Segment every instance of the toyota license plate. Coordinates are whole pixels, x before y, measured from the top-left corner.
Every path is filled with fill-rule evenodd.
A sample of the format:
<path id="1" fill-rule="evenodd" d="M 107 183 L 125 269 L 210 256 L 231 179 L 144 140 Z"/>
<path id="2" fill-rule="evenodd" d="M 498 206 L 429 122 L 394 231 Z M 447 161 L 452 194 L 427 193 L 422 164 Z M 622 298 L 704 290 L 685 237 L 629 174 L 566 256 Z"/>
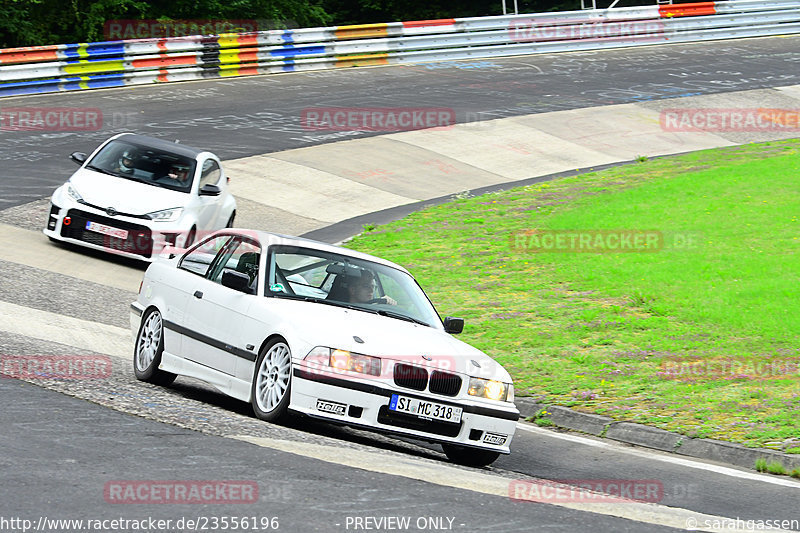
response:
<path id="1" fill-rule="evenodd" d="M 444 404 L 397 395 L 392 395 L 389 407 L 392 411 L 410 414 L 417 415 L 418 417 L 455 423 L 461 422 L 462 408 Z"/>
<path id="2" fill-rule="evenodd" d="M 90 221 L 87 221 L 86 226 L 86 230 L 117 238 L 123 240 L 127 239 L 129 231 L 116 228 Z"/>

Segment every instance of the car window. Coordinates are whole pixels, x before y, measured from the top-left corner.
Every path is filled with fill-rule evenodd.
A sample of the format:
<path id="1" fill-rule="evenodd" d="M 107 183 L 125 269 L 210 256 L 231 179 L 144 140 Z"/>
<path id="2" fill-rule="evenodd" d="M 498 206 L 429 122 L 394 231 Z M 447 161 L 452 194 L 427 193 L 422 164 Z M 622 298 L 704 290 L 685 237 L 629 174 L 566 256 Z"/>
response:
<path id="1" fill-rule="evenodd" d="M 214 264 L 208 278 L 216 283 L 221 283 L 224 272 L 233 271 L 247 275 L 249 279 L 249 293 L 255 294 L 257 288 L 260 256 L 261 254 L 261 248 L 257 243 L 248 239 L 237 238 L 235 242 L 232 243 L 227 247 Z"/>
<path id="2" fill-rule="evenodd" d="M 210 239 L 202 243 L 187 253 L 180 261 L 177 267 L 202 276 L 206 276 L 210 266 L 215 258 L 230 240 L 233 237 L 229 235 L 222 235 Z"/>
<path id="3" fill-rule="evenodd" d="M 407 319 L 440 328 L 441 322 L 430 301 L 412 277 L 403 271 L 381 264 L 341 254 L 292 246 L 278 245 L 270 248 L 265 296 L 298 298 L 370 311 Z"/>
<path id="4" fill-rule="evenodd" d="M 162 150 L 136 144 L 120 139 L 116 139 L 107 144 L 86 164 L 86 168 L 110 175 L 143 183 L 149 185 L 184 192 L 189 192 L 196 167 L 195 160 L 187 157 Z"/>
<path id="5" fill-rule="evenodd" d="M 200 188 L 208 184 L 217 185 L 221 176 L 221 170 L 219 165 L 215 160 L 208 159 L 203 164 L 201 177 L 199 185 Z"/>

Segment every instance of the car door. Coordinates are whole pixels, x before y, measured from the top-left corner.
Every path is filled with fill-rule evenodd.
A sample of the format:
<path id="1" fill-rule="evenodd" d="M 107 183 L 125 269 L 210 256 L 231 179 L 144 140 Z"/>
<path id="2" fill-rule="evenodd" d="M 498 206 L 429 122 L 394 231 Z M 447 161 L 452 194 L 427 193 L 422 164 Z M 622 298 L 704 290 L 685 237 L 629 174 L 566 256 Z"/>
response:
<path id="1" fill-rule="evenodd" d="M 198 228 L 201 229 L 211 230 L 220 229 L 217 225 L 222 207 L 221 194 L 211 195 L 206 195 L 199 193 L 206 185 L 213 185 L 221 188 L 220 182 L 222 175 L 222 171 L 218 162 L 215 159 L 209 158 L 201 163 L 200 170 L 200 176 L 197 189 L 193 194 L 197 195 L 196 199 Z"/>
<path id="2" fill-rule="evenodd" d="M 226 247 L 215 260 L 205 277 L 197 279 L 186 309 L 187 332 L 184 341 L 184 353 L 186 358 L 202 365 L 234 377 L 238 359 L 254 360 L 255 353 L 240 344 L 242 326 L 248 319 L 248 310 L 256 296 L 261 249 L 257 241 L 246 237 L 235 237 Z M 250 287 L 247 293 L 222 285 L 222 276 L 229 271 L 234 271 L 248 276 L 250 280 Z"/>
<path id="3" fill-rule="evenodd" d="M 220 235 L 199 243 L 191 249 L 180 259 L 176 271 L 168 279 L 162 280 L 159 290 L 164 294 L 164 299 L 167 304 L 165 311 L 165 349 L 174 355 L 181 357 L 185 356 L 187 329 L 190 325 L 194 326 L 194 322 L 187 317 L 187 308 L 194 295 L 198 282 L 206 277 L 217 256 L 227 249 L 226 245 L 233 239 L 233 235 Z"/>

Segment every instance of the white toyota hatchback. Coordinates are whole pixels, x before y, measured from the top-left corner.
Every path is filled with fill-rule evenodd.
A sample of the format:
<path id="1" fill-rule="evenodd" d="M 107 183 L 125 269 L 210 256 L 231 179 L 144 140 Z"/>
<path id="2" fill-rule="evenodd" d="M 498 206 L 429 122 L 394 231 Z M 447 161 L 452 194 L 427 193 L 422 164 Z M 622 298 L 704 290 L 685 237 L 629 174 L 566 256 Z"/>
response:
<path id="1" fill-rule="evenodd" d="M 451 336 L 463 328 L 463 320 L 449 317 L 442 320 L 414 278 L 401 266 L 369 255 L 309 240 L 249 230 L 220 230 L 179 255 L 169 254 L 148 266 L 137 299 L 131 306 L 131 329 L 135 339 L 134 368 L 137 379 L 167 385 L 179 374 L 204 380 L 230 396 L 251 403 L 257 417 L 274 422 L 292 412 L 342 424 L 439 442 L 452 462 L 477 466 L 487 465 L 509 449 L 519 415 L 509 374 L 489 356 Z"/>
<path id="2" fill-rule="evenodd" d="M 71 158 L 82 166 L 52 195 L 50 212 L 44 232 L 51 240 L 63 241 L 151 262 L 166 246 L 189 246 L 199 235 L 233 225 L 237 204 L 228 189 L 227 179 L 218 158 L 212 153 L 176 143 L 131 133 L 124 133 L 109 138 L 89 156 L 79 152 L 71 153 Z"/>

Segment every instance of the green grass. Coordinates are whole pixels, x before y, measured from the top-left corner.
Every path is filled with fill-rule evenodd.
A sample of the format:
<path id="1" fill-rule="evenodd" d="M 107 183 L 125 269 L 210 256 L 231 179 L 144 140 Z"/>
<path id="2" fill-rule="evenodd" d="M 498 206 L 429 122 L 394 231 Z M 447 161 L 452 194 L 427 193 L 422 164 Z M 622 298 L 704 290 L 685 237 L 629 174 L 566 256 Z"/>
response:
<path id="1" fill-rule="evenodd" d="M 462 196 L 450 203 L 420 211 L 394 223 L 372 229 L 347 245 L 397 262 L 410 269 L 443 314 L 465 317 L 467 324 L 461 338 L 495 357 L 512 373 L 518 395 L 534 396 L 543 401 L 678 431 L 689 436 L 718 438 L 758 446 L 800 434 L 800 262 L 796 258 L 800 252 L 800 142 L 794 140 L 698 152 L 682 156 L 645 161 L 608 170 L 477 197 Z M 519 233 L 534 230 L 634 230 L 662 232 L 658 249 L 640 253 L 534 253 L 517 248 Z"/>
<path id="2" fill-rule="evenodd" d="M 755 469 L 759 472 L 766 472 L 778 475 L 794 475 L 795 469 L 791 472 L 787 472 L 785 468 L 781 462 L 777 461 L 769 461 L 769 463 L 766 459 L 760 458 L 755 461 Z"/>

